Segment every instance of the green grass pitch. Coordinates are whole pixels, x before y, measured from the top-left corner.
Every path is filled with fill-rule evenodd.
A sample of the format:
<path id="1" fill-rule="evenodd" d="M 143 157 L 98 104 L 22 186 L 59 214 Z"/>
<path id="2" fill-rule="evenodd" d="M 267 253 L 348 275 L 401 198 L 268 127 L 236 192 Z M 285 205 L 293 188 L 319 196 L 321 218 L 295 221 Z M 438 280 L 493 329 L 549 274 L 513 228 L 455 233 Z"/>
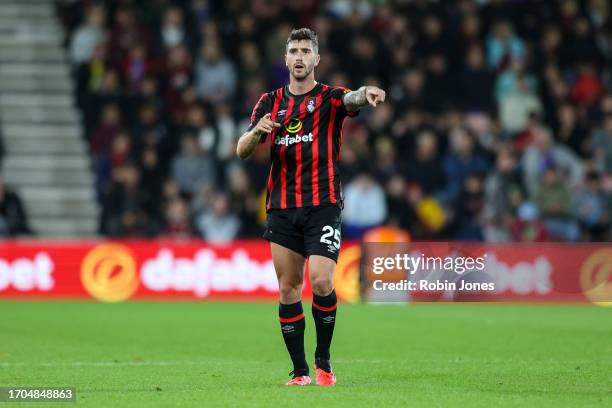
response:
<path id="1" fill-rule="evenodd" d="M 103 304 L 91 302 L 44 302 L 0 301 L 0 386 L 74 386 L 77 390 L 77 403 L 29 403 L 36 407 L 255 407 L 363 407 L 434 406 L 497 407 L 506 406 L 597 407 L 612 406 L 612 308 L 569 305 L 447 304 L 392 305 L 340 305 L 332 352 L 332 361 L 339 383 L 335 388 L 309 387 L 285 387 L 290 366 L 277 321 L 277 305 L 272 303 L 161 303 L 139 302 L 119 304 Z M 306 346 L 309 357 L 314 351 L 314 324 L 308 312 Z M 0 404 L 9 407 L 27 404 Z"/>

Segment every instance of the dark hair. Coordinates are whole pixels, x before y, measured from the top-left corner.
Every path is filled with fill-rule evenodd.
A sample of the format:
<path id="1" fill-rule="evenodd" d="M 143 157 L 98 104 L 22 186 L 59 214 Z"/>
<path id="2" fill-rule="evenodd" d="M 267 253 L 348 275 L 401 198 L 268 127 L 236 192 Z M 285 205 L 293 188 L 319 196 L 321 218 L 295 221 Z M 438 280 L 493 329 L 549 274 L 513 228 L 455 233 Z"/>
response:
<path id="1" fill-rule="evenodd" d="M 316 55 L 318 51 L 318 39 L 317 35 L 315 31 L 308 28 L 300 28 L 292 30 L 287 40 L 286 45 L 288 46 L 289 42 L 294 41 L 307 40 L 311 41 Z"/>

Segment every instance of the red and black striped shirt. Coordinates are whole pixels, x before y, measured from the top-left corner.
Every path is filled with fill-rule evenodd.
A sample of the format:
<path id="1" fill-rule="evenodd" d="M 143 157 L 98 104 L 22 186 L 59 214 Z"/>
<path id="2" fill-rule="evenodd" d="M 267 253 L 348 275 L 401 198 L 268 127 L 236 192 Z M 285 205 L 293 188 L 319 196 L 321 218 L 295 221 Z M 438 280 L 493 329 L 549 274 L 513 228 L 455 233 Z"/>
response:
<path id="1" fill-rule="evenodd" d="M 316 206 L 327 203 L 342 203 L 343 197 L 339 170 L 340 148 L 342 141 L 342 126 L 346 116 L 356 116 L 359 112 L 348 112 L 344 107 L 343 96 L 348 90 L 342 87 L 333 87 L 318 83 L 310 92 L 300 95 L 292 95 L 287 86 L 262 95 L 253 111 L 249 128 L 250 131 L 266 113 L 271 113 L 271 119 L 282 125 L 270 134 L 271 167 L 268 179 L 266 205 L 267 210 Z M 265 142 L 266 138 L 262 137 L 261 143 Z"/>

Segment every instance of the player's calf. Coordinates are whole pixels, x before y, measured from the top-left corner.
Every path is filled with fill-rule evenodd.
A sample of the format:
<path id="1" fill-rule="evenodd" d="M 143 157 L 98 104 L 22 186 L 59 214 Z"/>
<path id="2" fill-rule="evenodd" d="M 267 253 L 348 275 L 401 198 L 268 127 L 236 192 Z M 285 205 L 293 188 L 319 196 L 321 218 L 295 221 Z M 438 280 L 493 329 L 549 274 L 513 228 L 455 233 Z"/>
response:
<path id="1" fill-rule="evenodd" d="M 290 304 L 279 303 L 279 319 L 283 338 L 292 361 L 293 365 L 293 379 L 301 377 L 307 377 L 309 374 L 309 369 L 305 359 L 304 344 L 305 318 L 302 306 L 301 301 Z M 298 384 L 287 384 L 290 385 L 300 385 Z"/>
<path id="2" fill-rule="evenodd" d="M 315 360 L 316 368 L 328 373 L 332 372 L 330 362 L 330 350 L 336 318 L 337 304 L 336 290 L 332 290 L 327 296 L 320 296 L 314 293 L 312 307 L 312 313 L 315 321 L 317 338 L 317 345 L 315 353 Z"/>

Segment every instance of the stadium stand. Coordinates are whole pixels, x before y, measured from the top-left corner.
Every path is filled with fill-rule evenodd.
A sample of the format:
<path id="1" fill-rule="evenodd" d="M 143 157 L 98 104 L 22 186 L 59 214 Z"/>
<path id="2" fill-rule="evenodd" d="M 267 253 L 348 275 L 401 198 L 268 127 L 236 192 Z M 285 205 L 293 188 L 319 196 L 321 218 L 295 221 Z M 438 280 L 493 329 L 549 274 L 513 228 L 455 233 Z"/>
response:
<path id="1" fill-rule="evenodd" d="M 0 7 L 0 132 L 5 152 L 0 173 L 10 197 L 16 198 L 0 204 L 2 216 L 8 226 L 1 235 L 21 235 L 30 230 L 24 225 L 25 213 L 33 231 L 39 236 L 94 236 L 97 232 L 98 207 L 93 186 L 93 177 L 87 145 L 84 141 L 79 112 L 74 103 L 71 67 L 66 60 L 62 44 L 65 32 L 58 19 L 53 0 L 33 0 L 23 1 L 5 0 Z"/>
<path id="2" fill-rule="evenodd" d="M 344 184 L 347 192 L 346 235 L 358 239 L 368 228 L 385 224 L 409 230 L 413 239 L 449 239 L 503 241 L 610 241 L 612 205 L 612 25 L 610 5 L 605 1 L 504 2 L 500 1 L 406 2 L 332 1 L 123 1 L 58 2 L 58 12 L 67 32 L 66 45 L 76 83 L 76 96 L 95 172 L 95 189 L 101 208 L 99 233 L 116 237 L 202 237 L 214 243 L 260 235 L 268 160 L 267 146 L 262 146 L 252 159 L 241 163 L 234 155 L 236 138 L 245 130 L 251 110 L 262 92 L 284 85 L 287 75 L 283 60 L 284 43 L 292 27 L 309 26 L 318 32 L 322 56 L 316 79 L 329 84 L 355 87 L 365 83 L 386 88 L 389 102 L 346 122 L 342 151 Z"/>

